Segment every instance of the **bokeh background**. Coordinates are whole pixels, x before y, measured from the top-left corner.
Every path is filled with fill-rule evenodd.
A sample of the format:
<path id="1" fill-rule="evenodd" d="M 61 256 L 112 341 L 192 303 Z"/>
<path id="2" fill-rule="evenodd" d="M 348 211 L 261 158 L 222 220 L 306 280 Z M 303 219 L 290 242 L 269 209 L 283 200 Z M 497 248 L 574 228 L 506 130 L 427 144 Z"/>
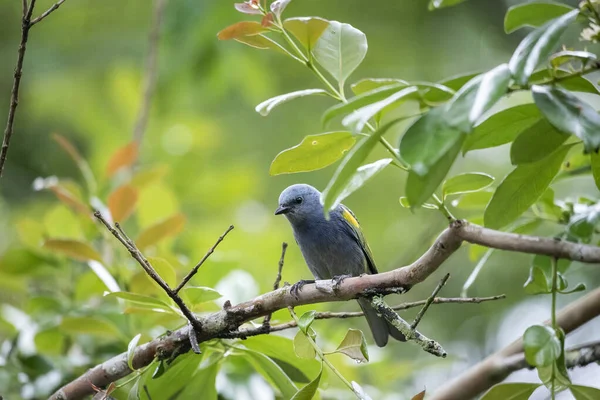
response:
<path id="1" fill-rule="evenodd" d="M 104 315 L 133 337 L 132 323 L 142 325 L 146 340 L 178 325 L 181 321 L 130 322 L 138 316 L 122 316 L 116 306 L 102 302 L 103 285 L 86 264 L 56 255 L 38 246 L 44 236 L 97 241 L 99 229 L 89 220 L 85 221 L 50 192 L 33 190 L 35 178 L 55 176 L 65 182 L 82 182 L 78 169 L 50 135 L 56 132 L 68 138 L 88 160 L 100 184 L 99 198 L 103 201 L 119 181 L 107 179 L 106 164 L 116 150 L 130 142 L 141 93 L 141 82 L 152 8 L 149 1 L 70 1 L 32 30 L 28 44 L 15 132 L 0 190 L 0 393 L 7 398 L 44 398 L 63 379 L 127 348 L 100 337 L 66 342 L 60 332 L 57 347 L 36 348 L 35 333 L 60 320 L 61 315 Z M 325 98 L 300 99 L 280 107 L 264 118 L 253 110 L 261 100 L 286 92 L 320 85 L 308 70 L 279 54 L 253 49 L 234 42 L 218 42 L 216 32 L 243 18 L 228 1 L 178 0 L 167 5 L 160 49 L 157 87 L 148 127 L 140 151 L 140 169 L 156 171 L 156 178 L 141 189 L 137 210 L 124 227 L 134 235 L 143 228 L 181 211 L 187 220 L 181 233 L 149 251 L 170 259 L 180 275 L 196 262 L 231 223 L 236 227 L 194 279 L 194 284 L 214 287 L 234 303 L 250 298 L 272 287 L 283 240 L 290 243 L 282 278 L 289 282 L 310 277 L 285 219 L 273 215 L 279 193 L 290 184 L 304 182 L 323 190 L 335 166 L 315 172 L 271 177 L 267 170 L 276 153 L 298 143 L 305 135 L 323 132 L 319 116 L 333 101 Z M 393 77 L 408 80 L 437 81 L 459 73 L 483 71 L 507 60 L 525 32 L 504 35 L 502 21 L 510 1 L 473 0 L 452 8 L 429 12 L 425 1 L 295 0 L 287 7 L 286 16 L 315 15 L 351 24 L 366 33 L 370 47 L 365 61 L 350 78 L 350 83 L 366 77 Z M 475 305 L 433 305 L 419 329 L 442 343 L 451 356 L 440 361 L 410 344 L 391 343 L 383 350 L 370 345 L 371 362 L 360 366 L 340 356 L 331 357 L 348 379 L 360 382 L 375 399 L 402 399 L 425 388 L 431 391 L 475 362 L 520 336 L 526 327 L 550 316 L 550 297 L 526 295 L 523 290 L 531 257 L 495 252 L 468 293 L 473 296 L 508 295 L 505 300 Z M 358 215 L 381 272 L 412 262 L 446 225 L 441 214 L 427 210 L 410 211 L 399 206 L 406 175 L 390 167 L 344 202 Z M 0 1 L 0 112 L 6 117 L 20 27 L 20 1 Z M 408 293 L 389 300 L 393 303 L 426 298 L 443 274 L 451 272 L 451 279 L 440 295 L 456 297 L 477 261 L 475 252 L 466 247 L 453 256 L 434 276 Z M 224 398 L 267 399 L 273 396 L 261 378 L 251 377 L 251 370 L 225 365 L 217 380 Z M 470 153 L 455 164 L 453 171 L 480 170 L 501 179 L 510 169 L 507 147 Z M 363 319 L 318 321 L 314 325 L 323 348 L 335 348 L 348 327 L 367 328 Z M 557 195 L 599 197 L 591 181 L 574 178 L 555 184 Z M 568 281 L 597 286 L 600 275 L 593 267 L 576 264 L 567 272 Z M 121 248 L 114 246 L 114 262 L 107 267 L 114 275 L 133 276 L 137 271 Z M 567 339 L 567 344 L 580 343 L 600 336 L 600 323 L 594 321 Z M 600 367 L 594 366 L 573 373 L 574 382 L 595 384 Z M 356 310 L 354 302 L 303 307 L 298 310 Z M 350 398 L 332 375 L 326 393 L 332 398 Z M 12 343 L 25 361 L 11 365 L 7 353 Z M 536 381 L 535 372 L 522 371 L 510 379 Z M 478 218 L 482 213 L 455 209 L 456 216 Z M 561 306 L 583 294 L 559 296 Z M 553 234 L 552 225 L 538 227 L 539 234 Z M 48 8 L 52 1 L 39 0 L 37 10 Z M 287 312 L 280 312 L 273 319 L 287 321 Z M 52 367 L 36 370 L 39 359 Z M 577 44 L 577 31 L 566 39 Z M 401 129 L 389 135 L 394 144 Z M 202 311 L 216 310 L 217 305 L 208 305 Z M 36 359 L 27 364 L 27 356 L 38 354 Z M 409 320 L 416 311 L 402 313 Z M 372 157 L 385 156 L 381 148 Z"/>

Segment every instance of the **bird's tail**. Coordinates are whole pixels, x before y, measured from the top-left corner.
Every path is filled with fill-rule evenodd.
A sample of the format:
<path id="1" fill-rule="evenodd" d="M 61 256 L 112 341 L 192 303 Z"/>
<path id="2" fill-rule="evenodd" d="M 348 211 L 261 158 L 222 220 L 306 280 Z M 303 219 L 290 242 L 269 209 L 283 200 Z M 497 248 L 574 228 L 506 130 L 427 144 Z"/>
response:
<path id="1" fill-rule="evenodd" d="M 405 337 L 399 330 L 389 323 L 381 316 L 377 312 L 370 303 L 369 299 L 361 298 L 357 300 L 366 318 L 375 342 L 379 347 L 383 347 L 387 344 L 389 335 L 400 341 L 406 341 Z"/>

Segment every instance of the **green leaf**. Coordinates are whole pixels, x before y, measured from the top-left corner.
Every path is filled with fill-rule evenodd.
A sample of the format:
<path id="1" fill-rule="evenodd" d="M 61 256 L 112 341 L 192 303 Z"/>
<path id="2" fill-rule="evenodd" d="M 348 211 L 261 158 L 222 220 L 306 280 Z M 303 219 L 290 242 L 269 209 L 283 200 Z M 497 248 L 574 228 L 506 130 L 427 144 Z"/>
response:
<path id="1" fill-rule="evenodd" d="M 172 308 L 166 303 L 161 300 L 152 297 L 129 292 L 125 292 L 113 292 L 105 294 L 104 298 L 112 298 L 114 297 L 129 301 L 137 306 L 153 309 L 157 308 L 161 310 L 165 310 L 171 312 L 173 312 Z"/>
<path id="2" fill-rule="evenodd" d="M 584 291 L 587 289 L 585 284 L 581 283 L 578 283 L 573 289 L 566 291 L 568 290 L 560 290 L 558 291 L 562 294 L 570 294 L 578 292 Z"/>
<path id="3" fill-rule="evenodd" d="M 600 148 L 600 115 L 588 103 L 584 102 L 570 93 L 562 89 L 555 87 L 533 85 L 532 89 L 533 97 L 536 104 L 544 115 L 554 127 L 565 133 L 571 134 L 581 139 L 584 143 L 585 148 L 587 152 L 596 151 Z"/>
<path id="4" fill-rule="evenodd" d="M 571 385 L 571 382 L 566 367 L 564 353 L 564 344 L 565 334 L 559 327 L 556 331 L 556 336 L 559 341 L 561 350 L 558 359 L 549 365 L 537 367 L 538 375 L 540 379 L 549 390 L 553 390 L 557 393 L 565 389 Z"/>
<path id="5" fill-rule="evenodd" d="M 297 392 L 292 398 L 292 400 L 312 400 L 317 392 L 320 382 L 322 374 L 322 365 L 321 370 L 315 379 L 306 385 Z"/>
<path id="6" fill-rule="evenodd" d="M 594 387 L 577 385 L 570 385 L 569 389 L 576 400 L 593 400 L 600 399 L 600 389 Z"/>
<path id="7" fill-rule="evenodd" d="M 460 209 L 467 210 L 483 210 L 487 205 L 492 197 L 494 192 L 489 190 L 477 192 L 469 193 L 462 196 L 458 199 L 452 201 L 452 206 Z"/>
<path id="8" fill-rule="evenodd" d="M 551 293 L 551 285 L 549 285 L 547 278 L 541 268 L 535 265 L 532 265 L 528 279 L 524 284 L 524 288 L 526 293 L 531 295 L 542 294 L 546 294 Z"/>
<path id="9" fill-rule="evenodd" d="M 597 188 L 600 190 L 600 153 L 598 152 L 591 152 L 590 156 L 591 160 L 591 168 L 593 177 Z"/>
<path id="10" fill-rule="evenodd" d="M 481 73 L 469 73 L 455 76 L 446 79 L 436 84 L 429 84 L 425 85 L 421 82 L 416 85 L 429 87 L 429 90 L 424 94 L 423 99 L 427 104 L 437 104 L 444 103 L 452 98 L 457 91 L 473 78 Z"/>
<path id="11" fill-rule="evenodd" d="M 150 263 L 154 269 L 165 282 L 172 288 L 176 286 L 176 272 L 174 267 L 165 259 L 157 257 L 147 257 L 147 259 Z"/>
<path id="12" fill-rule="evenodd" d="M 414 208 L 410 204 L 407 197 L 403 196 L 399 198 L 399 201 L 402 207 L 407 208 Z M 420 206 L 427 209 L 432 209 L 436 210 L 440 208 L 439 207 L 433 204 L 425 203 Z"/>
<path id="13" fill-rule="evenodd" d="M 449 125 L 467 133 L 471 133 L 473 124 L 470 122 L 469 117 L 471 110 L 473 106 L 484 75 L 476 75 L 458 90 L 452 98 L 445 106 L 445 118 L 448 124 Z"/>
<path id="14" fill-rule="evenodd" d="M 279 390 L 284 400 L 285 399 L 291 399 L 297 394 L 298 390 L 293 382 L 285 373 L 272 359 L 265 355 L 251 350 L 246 350 L 249 357 L 245 357 L 246 360 L 252 364 L 260 374 L 275 387 Z"/>
<path id="15" fill-rule="evenodd" d="M 194 306 L 200 304 L 218 299 L 223 296 L 217 291 L 209 287 L 190 286 L 182 289 L 182 294 L 186 299 L 186 304 Z"/>
<path id="16" fill-rule="evenodd" d="M 364 78 L 355 83 L 351 84 L 351 88 L 355 96 L 359 96 L 364 93 L 372 91 L 383 87 L 395 85 L 410 86 L 408 82 L 400 79 L 388 78 Z"/>
<path id="17" fill-rule="evenodd" d="M 406 196 L 410 204 L 414 207 L 419 207 L 429 199 L 446 176 L 460 151 L 465 135 L 461 134 L 460 138 L 453 147 L 448 150 L 439 160 L 436 164 L 431 167 L 426 175 L 421 177 L 411 170 L 406 183 Z"/>
<path id="18" fill-rule="evenodd" d="M 531 365 L 536 367 L 543 366 L 547 366 L 551 364 L 560 356 L 561 350 L 561 344 L 553 329 L 547 326 L 539 325 L 533 325 L 526 330 L 523 336 L 523 344 L 526 361 Z"/>
<path id="19" fill-rule="evenodd" d="M 461 3 L 465 1 L 466 0 L 430 0 L 428 7 L 429 10 L 431 11 L 442 8 L 453 6 Z"/>
<path id="20" fill-rule="evenodd" d="M 341 193 L 336 198 L 331 207 L 334 208 L 338 206 L 342 201 L 365 184 L 369 180 L 390 164 L 393 160 L 390 158 L 382 159 L 369 164 L 364 165 L 358 168 L 350 180 Z"/>
<path id="21" fill-rule="evenodd" d="M 518 165 L 513 171 L 506 176 L 495 192 L 484 213 L 484 222 L 486 227 L 497 229 L 504 227 L 521 215 L 542 196 L 558 172 L 565 157 L 572 145 L 563 145 L 557 151 L 543 159 L 534 163 Z"/>
<path id="22" fill-rule="evenodd" d="M 343 195 L 348 186 L 354 185 L 353 178 L 362 163 L 366 158 L 385 132 L 398 121 L 398 119 L 388 123 L 377 130 L 368 137 L 356 144 L 346 156 L 339 166 L 322 194 L 322 199 L 324 210 L 327 215 L 340 196 Z"/>
<path id="23" fill-rule="evenodd" d="M 511 74 L 507 64 L 502 64 L 497 67 L 484 74 L 478 89 L 474 100 L 468 115 L 469 123 L 473 124 L 502 97 L 507 93 L 509 82 L 511 78 Z M 469 125 L 469 132 L 471 129 Z"/>
<path id="24" fill-rule="evenodd" d="M 303 331 L 301 332 L 307 333 L 308 329 L 313 322 L 315 317 L 316 311 L 312 310 L 310 311 L 306 312 L 299 318 L 298 327 Z"/>
<path id="25" fill-rule="evenodd" d="M 488 187 L 493 183 L 494 179 L 491 175 L 479 172 L 475 172 L 473 173 L 466 173 L 460 174 L 446 180 L 443 184 L 442 188 L 443 198 L 444 198 L 450 195 L 461 194 L 475 192 L 479 191 Z"/>
<path id="26" fill-rule="evenodd" d="M 579 60 L 584 65 L 591 61 L 597 61 L 598 57 L 593 53 L 586 51 L 582 51 L 564 50 L 554 53 L 550 58 L 550 62 L 553 68 L 557 68 L 562 65 L 575 60 Z"/>
<path id="27" fill-rule="evenodd" d="M 60 329 L 65 332 L 71 334 L 84 334 L 95 335 L 101 337 L 109 337 L 111 338 L 120 337 L 120 332 L 116 325 L 108 320 L 96 317 L 63 317 L 60 325 Z"/>
<path id="28" fill-rule="evenodd" d="M 399 151 L 401 156 L 410 166 L 412 172 L 422 177 L 428 174 L 430 169 L 459 141 L 463 138 L 463 134 L 458 130 L 449 126 L 446 121 L 444 108 L 439 107 L 431 110 L 426 114 L 422 116 L 409 127 L 405 134 L 401 137 L 399 145 Z"/>
<path id="29" fill-rule="evenodd" d="M 527 400 L 540 385 L 532 383 L 506 383 L 504 384 L 499 384 L 492 387 L 489 391 L 485 393 L 481 400 Z"/>
<path id="30" fill-rule="evenodd" d="M 102 263 L 102 259 L 100 255 L 97 251 L 87 244 L 76 240 L 64 239 L 48 239 L 43 242 L 43 247 L 54 252 L 62 254 L 80 261 L 96 260 Z"/>
<path id="31" fill-rule="evenodd" d="M 66 340 L 65 334 L 56 327 L 51 328 L 38 331 L 35 335 L 34 341 L 37 352 L 44 355 L 57 356 L 61 356 L 65 348 Z"/>
<path id="32" fill-rule="evenodd" d="M 507 34 L 515 31 L 523 27 L 538 27 L 551 20 L 561 16 L 574 9 L 565 4 L 548 1 L 542 2 L 532 2 L 513 6 L 509 8 L 505 15 L 504 24 L 504 29 Z"/>
<path id="33" fill-rule="evenodd" d="M 185 398 L 180 393 L 195 379 L 195 374 L 198 369 L 201 362 L 207 355 L 205 352 L 199 355 L 189 351 L 187 354 L 180 355 L 170 364 L 161 360 L 154 371 L 150 368 L 143 376 L 143 382 L 141 386 L 146 386 L 153 399 Z M 213 381 L 211 386 L 208 385 L 202 389 L 190 398 L 197 398 L 199 393 L 209 392 L 215 386 Z"/>
<path id="34" fill-rule="evenodd" d="M 306 335 L 300 329 L 296 334 L 293 341 L 294 349 L 295 352 L 298 357 L 304 359 L 314 359 L 316 355 L 316 351 L 312 345 L 309 341 Z"/>
<path id="35" fill-rule="evenodd" d="M 511 142 L 523 131 L 534 124 L 542 118 L 538 108 L 533 104 L 525 104 L 503 110 L 491 116 L 475 127 L 472 133 L 467 136 L 463 148 L 463 153 L 473 150 L 490 148 L 502 145 Z"/>
<path id="36" fill-rule="evenodd" d="M 557 69 L 551 70 L 547 69 L 543 69 L 533 73 L 529 79 L 532 84 L 539 84 L 541 85 L 551 83 L 557 78 L 562 78 L 554 84 L 556 85 L 570 91 L 598 94 L 598 91 L 592 82 L 581 76 L 572 76 L 573 72 L 568 69 Z"/>
<path id="37" fill-rule="evenodd" d="M 306 48 L 310 51 L 312 50 L 315 44 L 329 25 L 329 21 L 316 17 L 297 17 L 286 19 L 283 23 L 284 28 L 288 31 Z"/>
<path id="38" fill-rule="evenodd" d="M 345 81 L 348 77 L 360 64 L 366 55 L 368 46 L 366 37 L 364 33 L 348 24 L 335 21 L 330 21 L 328 26 L 318 39 L 314 48 L 313 54 L 318 63 L 339 82 L 340 87 L 343 87 Z"/>
<path id="39" fill-rule="evenodd" d="M 520 85 L 526 85 L 530 76 L 539 64 L 546 61 L 551 54 L 568 25 L 573 22 L 579 13 L 579 10 L 574 10 L 548 22 L 528 34 L 521 42 L 515 51 L 509 63 L 509 67 L 516 82 Z"/>
<path id="40" fill-rule="evenodd" d="M 141 334 L 138 334 L 132 338 L 128 345 L 127 352 L 127 363 L 129 367 L 133 372 L 135 369 L 133 366 L 133 358 L 135 354 L 135 350 L 139 341 L 140 337 L 141 339 Z"/>
<path id="41" fill-rule="evenodd" d="M 262 116 L 266 116 L 270 113 L 272 109 L 284 103 L 297 98 L 313 95 L 326 95 L 327 91 L 320 89 L 305 89 L 288 93 L 273 97 L 262 102 L 255 107 L 255 111 L 262 115 Z"/>
<path id="42" fill-rule="evenodd" d="M 344 131 L 337 131 L 314 135 L 309 135 L 304 138 L 300 144 L 279 153 L 272 162 L 269 173 L 275 175 L 318 170 L 330 165 L 340 159 L 355 143 L 356 139 L 350 132 Z"/>
<path id="43" fill-rule="evenodd" d="M 326 126 L 330 120 L 339 115 L 346 114 L 366 105 L 369 105 L 375 102 L 386 98 L 391 95 L 408 86 L 406 83 L 400 83 L 396 82 L 389 85 L 378 87 L 366 92 L 364 92 L 348 100 L 348 102 L 337 104 L 325 111 L 322 118 L 322 122 L 323 126 Z"/>
<path id="44" fill-rule="evenodd" d="M 368 362 L 369 358 L 366 340 L 361 330 L 353 329 L 348 329 L 347 333 L 342 341 L 334 352 L 335 353 L 341 353 L 346 355 L 354 360 L 358 362 Z"/>
<path id="45" fill-rule="evenodd" d="M 209 364 L 203 368 L 197 368 L 189 381 L 184 381 L 183 389 L 181 393 L 176 396 L 162 397 L 158 397 L 164 399 L 170 398 L 187 399 L 218 400 L 218 393 L 216 387 L 216 379 L 221 366 L 221 363 L 217 361 Z M 167 381 L 163 380 L 161 384 L 168 386 Z M 156 396 L 151 392 L 153 395 L 152 400 Z"/>
<path id="46" fill-rule="evenodd" d="M 515 165 L 524 164 L 539 161 L 555 151 L 568 139 L 568 135 L 563 134 L 555 129 L 545 118 L 540 120 L 519 134 L 512 144 L 510 151 L 511 164 Z"/>
<path id="47" fill-rule="evenodd" d="M 342 124 L 356 133 L 360 133 L 369 120 L 388 106 L 402 102 L 408 99 L 414 98 L 418 91 L 417 87 L 411 86 L 398 91 L 384 99 L 360 108 L 356 110 L 342 120 Z"/>

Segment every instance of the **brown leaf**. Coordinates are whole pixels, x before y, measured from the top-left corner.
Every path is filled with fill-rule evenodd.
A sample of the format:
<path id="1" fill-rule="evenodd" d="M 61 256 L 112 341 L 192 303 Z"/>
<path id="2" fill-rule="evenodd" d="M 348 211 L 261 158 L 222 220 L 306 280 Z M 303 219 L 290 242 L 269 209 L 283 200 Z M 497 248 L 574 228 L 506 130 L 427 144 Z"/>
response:
<path id="1" fill-rule="evenodd" d="M 147 228 L 141 232 L 136 241 L 138 248 L 142 249 L 158 242 L 170 236 L 174 236 L 181 231 L 185 222 L 185 217 L 183 214 L 179 213 Z"/>
<path id="2" fill-rule="evenodd" d="M 108 207 L 115 222 L 123 222 L 134 212 L 138 197 L 138 193 L 136 189 L 128 185 L 123 185 L 118 188 L 109 195 L 108 200 Z"/>
<path id="3" fill-rule="evenodd" d="M 47 188 L 53 192 L 59 200 L 74 210 L 81 213 L 86 215 L 90 215 L 90 208 L 79 199 L 75 195 L 69 191 L 63 186 L 57 184 L 47 187 Z"/>
<path id="4" fill-rule="evenodd" d="M 219 40 L 227 40 L 236 39 L 247 36 L 251 36 L 259 34 L 267 30 L 259 23 L 255 21 L 241 21 L 226 28 L 220 31 L 217 35 Z"/>
<path id="5" fill-rule="evenodd" d="M 413 396 L 411 400 L 423 400 L 425 396 L 426 392 L 426 390 L 423 390 L 423 391 L 419 393 L 414 396 Z"/>
<path id="6" fill-rule="evenodd" d="M 97 251 L 87 244 L 76 240 L 66 239 L 47 239 L 42 246 L 47 249 L 70 257 L 82 261 L 95 260 L 100 262 L 103 260 Z"/>
<path id="7" fill-rule="evenodd" d="M 274 19 L 273 13 L 269 12 L 262 18 L 261 22 L 261 26 L 265 27 L 263 28 L 268 28 L 272 23 Z"/>
<path id="8" fill-rule="evenodd" d="M 110 177 L 114 175 L 118 170 L 124 167 L 129 166 L 134 163 L 137 158 L 138 152 L 138 146 L 136 142 L 132 142 L 117 150 L 113 155 L 109 161 L 107 167 L 107 175 Z"/>

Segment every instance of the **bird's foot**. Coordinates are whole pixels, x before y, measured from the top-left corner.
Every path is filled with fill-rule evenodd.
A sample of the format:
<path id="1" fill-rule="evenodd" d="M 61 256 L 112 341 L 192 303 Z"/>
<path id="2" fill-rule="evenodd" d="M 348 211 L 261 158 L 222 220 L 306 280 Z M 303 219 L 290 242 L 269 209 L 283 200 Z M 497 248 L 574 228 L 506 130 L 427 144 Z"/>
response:
<path id="1" fill-rule="evenodd" d="M 342 282 L 346 279 L 352 277 L 352 275 L 348 274 L 344 274 L 342 275 L 334 276 L 332 279 L 333 285 L 332 287 L 334 291 L 337 291 L 339 288 Z"/>
<path id="2" fill-rule="evenodd" d="M 309 284 L 315 283 L 315 280 L 300 280 L 291 286 L 290 291 L 290 292 L 294 297 L 298 298 L 298 294 L 302 289 L 304 285 Z"/>

